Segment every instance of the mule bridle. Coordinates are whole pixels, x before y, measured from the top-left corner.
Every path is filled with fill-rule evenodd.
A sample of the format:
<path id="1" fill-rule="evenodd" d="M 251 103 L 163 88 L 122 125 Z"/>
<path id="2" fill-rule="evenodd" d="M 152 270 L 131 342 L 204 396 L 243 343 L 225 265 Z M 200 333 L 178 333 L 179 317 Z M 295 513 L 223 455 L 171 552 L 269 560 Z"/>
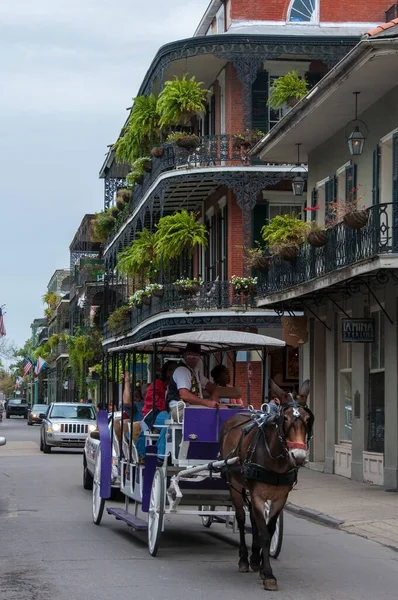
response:
<path id="1" fill-rule="evenodd" d="M 313 431 L 314 415 L 306 403 L 301 403 L 294 399 L 292 394 L 290 392 L 291 401 L 285 404 L 281 405 L 278 417 L 275 421 L 278 435 L 278 438 L 287 451 L 288 445 L 287 438 L 290 430 L 298 419 L 303 421 L 303 418 L 300 413 L 300 408 L 304 410 L 309 415 L 309 419 L 306 426 L 306 445 L 309 446 L 313 435 Z M 283 427 L 285 412 L 288 408 L 293 408 L 293 419 L 289 426 L 289 427 L 286 433 Z"/>

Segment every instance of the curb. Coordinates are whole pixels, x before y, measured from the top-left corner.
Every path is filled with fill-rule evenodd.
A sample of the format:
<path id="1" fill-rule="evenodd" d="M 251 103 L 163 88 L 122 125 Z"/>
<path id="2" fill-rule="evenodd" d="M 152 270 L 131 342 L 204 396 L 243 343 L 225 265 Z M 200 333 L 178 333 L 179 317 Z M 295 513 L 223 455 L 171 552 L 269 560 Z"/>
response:
<path id="1" fill-rule="evenodd" d="M 345 521 L 338 520 L 325 514 L 313 509 L 298 506 L 291 503 L 286 503 L 284 508 L 286 511 L 296 515 L 296 516 L 304 518 L 327 526 L 332 528 L 339 529 L 344 522 Z"/>

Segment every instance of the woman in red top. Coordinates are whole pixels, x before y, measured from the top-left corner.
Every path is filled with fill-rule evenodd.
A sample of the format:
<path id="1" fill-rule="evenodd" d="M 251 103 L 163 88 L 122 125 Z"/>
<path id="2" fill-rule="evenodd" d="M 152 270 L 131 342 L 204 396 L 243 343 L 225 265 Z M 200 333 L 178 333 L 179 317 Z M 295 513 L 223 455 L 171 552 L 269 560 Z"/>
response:
<path id="1" fill-rule="evenodd" d="M 174 371 L 177 367 L 177 361 L 167 361 L 163 366 L 161 379 L 156 379 L 155 382 L 150 384 L 146 392 L 144 404 L 142 413 L 144 418 L 153 408 L 153 385 L 155 385 L 155 407 L 159 412 L 166 410 L 166 393 L 169 382 Z"/>

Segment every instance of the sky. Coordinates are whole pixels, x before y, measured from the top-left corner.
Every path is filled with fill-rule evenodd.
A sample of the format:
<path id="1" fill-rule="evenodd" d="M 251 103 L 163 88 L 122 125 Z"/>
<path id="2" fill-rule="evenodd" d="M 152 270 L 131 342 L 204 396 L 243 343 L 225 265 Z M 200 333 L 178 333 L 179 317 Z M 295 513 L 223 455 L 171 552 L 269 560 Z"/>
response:
<path id="1" fill-rule="evenodd" d="M 103 182 L 97 178 L 108 146 L 115 141 L 127 116 L 126 111 L 159 47 L 168 42 L 192 36 L 210 0 L 70 0 L 0 0 L 0 187 L 0 305 L 6 305 L 4 318 L 8 339 L 20 347 L 31 334 L 30 325 L 34 318 L 43 317 L 42 297 L 54 270 L 69 267 L 69 245 L 84 214 L 101 210 L 103 206 Z"/>

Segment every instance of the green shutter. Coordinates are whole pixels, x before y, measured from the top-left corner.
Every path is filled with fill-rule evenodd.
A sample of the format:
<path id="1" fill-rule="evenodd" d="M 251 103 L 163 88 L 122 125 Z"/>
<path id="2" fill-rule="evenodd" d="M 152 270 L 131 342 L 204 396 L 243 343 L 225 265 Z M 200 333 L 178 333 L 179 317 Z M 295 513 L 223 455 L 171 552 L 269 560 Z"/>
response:
<path id="1" fill-rule="evenodd" d="M 318 190 L 314 187 L 311 193 L 311 208 L 313 209 L 317 206 L 318 196 Z M 311 212 L 311 221 L 315 221 L 316 219 L 316 212 L 317 211 L 313 210 Z"/>
<path id="2" fill-rule="evenodd" d="M 261 230 L 263 226 L 266 222 L 269 217 L 268 202 L 256 204 L 252 212 L 252 245 L 254 246 L 255 242 L 259 242 L 262 246 L 264 242 L 261 235 Z"/>
<path id="3" fill-rule="evenodd" d="M 346 202 L 351 201 L 356 199 L 357 181 L 357 166 L 354 162 L 346 167 L 345 171 L 346 177 L 346 189 L 345 196 Z"/>
<path id="4" fill-rule="evenodd" d="M 373 152 L 373 164 L 372 185 L 372 204 L 376 205 L 380 203 L 380 147 L 377 145 L 376 149 Z"/>
<path id="5" fill-rule="evenodd" d="M 269 128 L 268 123 L 268 108 L 267 104 L 268 96 L 268 73 L 265 71 L 258 73 L 255 81 L 252 86 L 252 128 L 267 133 Z"/>
<path id="6" fill-rule="evenodd" d="M 333 216 L 332 214 L 331 205 L 336 201 L 337 191 L 337 181 L 336 176 L 332 176 L 325 182 L 325 222 L 327 225 Z"/>
<path id="7" fill-rule="evenodd" d="M 392 200 L 395 205 L 398 205 L 398 134 L 394 134 L 392 142 L 393 150 L 393 166 L 392 173 L 393 181 L 392 196 Z"/>

